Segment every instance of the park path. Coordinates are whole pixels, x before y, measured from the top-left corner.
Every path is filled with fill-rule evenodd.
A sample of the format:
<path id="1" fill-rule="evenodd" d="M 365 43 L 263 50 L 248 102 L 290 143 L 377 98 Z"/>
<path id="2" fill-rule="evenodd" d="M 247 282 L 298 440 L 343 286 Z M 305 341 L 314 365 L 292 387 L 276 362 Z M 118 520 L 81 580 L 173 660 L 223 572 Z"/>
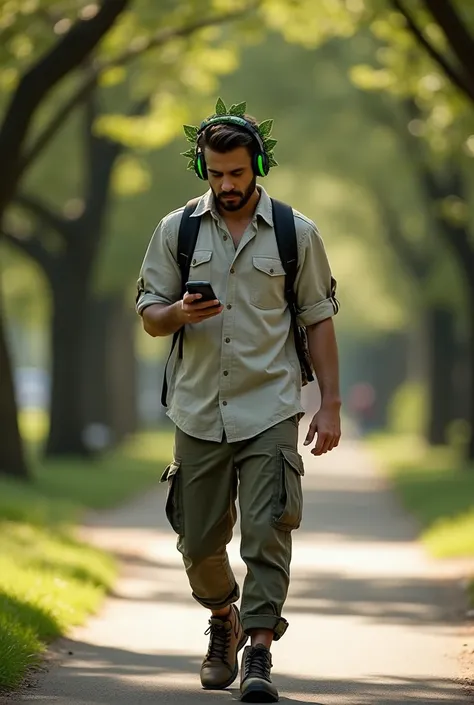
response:
<path id="1" fill-rule="evenodd" d="M 305 517 L 302 528 L 295 533 L 291 589 L 284 614 L 291 624 L 286 636 L 273 647 L 273 676 L 282 700 L 327 705 L 435 703 L 465 704 L 472 701 L 461 681 L 460 651 L 473 651 L 474 643 L 463 622 L 465 606 L 456 565 L 429 560 L 415 540 L 415 528 L 373 466 L 373 461 L 356 439 L 346 439 L 338 450 L 318 460 L 301 446 L 306 467 L 305 486 Z M 175 549 L 175 537 L 167 525 L 163 510 L 163 487 L 159 487 L 125 507 L 92 517 L 84 532 L 89 539 L 115 552 L 122 560 L 122 572 L 113 595 L 107 599 L 100 613 L 67 639 L 58 641 L 50 669 L 19 699 L 23 705 L 146 705 L 167 702 L 183 705 L 230 702 L 238 696 L 237 683 L 226 692 L 208 692 L 200 690 L 199 666 L 207 645 L 207 613 L 192 600 L 179 555 Z M 242 577 L 237 533 L 229 549 L 238 577 Z"/>

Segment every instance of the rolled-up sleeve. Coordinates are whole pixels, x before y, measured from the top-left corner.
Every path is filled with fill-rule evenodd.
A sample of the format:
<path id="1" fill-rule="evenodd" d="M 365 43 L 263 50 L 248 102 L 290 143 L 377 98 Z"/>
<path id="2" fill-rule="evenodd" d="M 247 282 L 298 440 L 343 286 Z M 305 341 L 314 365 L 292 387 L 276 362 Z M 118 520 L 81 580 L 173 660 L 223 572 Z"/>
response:
<path id="1" fill-rule="evenodd" d="M 149 243 L 140 271 L 137 283 L 136 311 L 141 316 L 145 308 L 153 304 L 161 304 L 170 305 L 181 299 L 181 273 L 176 259 L 177 233 L 177 225 L 168 217 L 159 223 Z"/>
<path id="2" fill-rule="evenodd" d="M 323 241 L 315 225 L 311 223 L 306 229 L 301 240 L 298 255 L 298 271 L 295 284 L 298 312 L 298 325 L 307 327 L 318 323 L 335 315 L 339 309 L 339 304 L 336 298 L 336 281 L 332 275 L 330 266 Z"/>

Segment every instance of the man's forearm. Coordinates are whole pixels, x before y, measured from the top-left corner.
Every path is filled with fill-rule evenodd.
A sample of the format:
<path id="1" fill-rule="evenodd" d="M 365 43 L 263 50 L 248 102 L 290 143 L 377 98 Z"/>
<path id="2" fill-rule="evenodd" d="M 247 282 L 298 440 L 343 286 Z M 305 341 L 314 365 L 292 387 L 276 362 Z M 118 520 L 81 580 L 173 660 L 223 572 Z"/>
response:
<path id="1" fill-rule="evenodd" d="M 339 384 L 339 364 L 337 344 L 333 320 L 330 318 L 307 328 L 309 351 L 321 392 L 321 406 L 340 406 L 341 402 Z"/>
<path id="2" fill-rule="evenodd" d="M 172 335 L 181 328 L 184 323 L 182 316 L 181 300 L 171 305 L 159 304 L 153 304 L 144 309 L 142 316 L 144 329 L 150 336 L 155 337 Z"/>

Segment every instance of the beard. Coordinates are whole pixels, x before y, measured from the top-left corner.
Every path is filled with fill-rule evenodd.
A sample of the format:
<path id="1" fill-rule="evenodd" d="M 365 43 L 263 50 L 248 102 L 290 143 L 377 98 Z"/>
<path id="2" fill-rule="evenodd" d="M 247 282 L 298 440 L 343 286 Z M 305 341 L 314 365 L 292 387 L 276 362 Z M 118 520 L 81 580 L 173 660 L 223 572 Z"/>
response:
<path id="1" fill-rule="evenodd" d="M 234 212 L 240 210 L 248 203 L 256 188 L 257 179 L 256 179 L 255 175 L 244 193 L 239 191 L 223 192 L 217 194 L 213 191 L 215 197 L 217 202 L 222 209 L 230 212 Z M 225 199 L 230 196 L 235 196 L 236 200 L 229 201 Z"/>

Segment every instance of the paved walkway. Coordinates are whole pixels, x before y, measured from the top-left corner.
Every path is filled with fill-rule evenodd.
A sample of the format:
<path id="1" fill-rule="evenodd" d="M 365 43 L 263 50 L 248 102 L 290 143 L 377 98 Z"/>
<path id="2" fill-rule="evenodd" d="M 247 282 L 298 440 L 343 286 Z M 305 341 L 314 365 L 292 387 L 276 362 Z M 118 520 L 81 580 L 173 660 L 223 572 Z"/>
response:
<path id="1" fill-rule="evenodd" d="M 473 649 L 472 637 L 462 637 L 464 606 L 459 580 L 452 580 L 456 568 L 447 564 L 440 575 L 440 566 L 426 557 L 414 540 L 414 527 L 375 472 L 369 459 L 356 441 L 345 441 L 341 449 L 317 460 L 301 447 L 305 462 L 305 518 L 302 528 L 295 533 L 292 583 L 285 614 L 291 625 L 284 639 L 274 645 L 274 678 L 283 700 L 324 705 L 435 703 L 467 704 L 471 700 L 460 683 L 460 650 Z M 114 595 L 107 600 L 100 614 L 57 646 L 58 666 L 53 666 L 21 700 L 24 705 L 146 705 L 169 702 L 182 705 L 229 702 L 239 696 L 236 686 L 219 694 L 200 690 L 199 666 L 207 645 L 207 613 L 192 600 L 173 535 L 163 513 L 163 488 L 159 488 L 124 509 L 100 515 L 87 529 L 87 535 L 123 557 L 123 570 Z M 236 534 L 230 552 L 239 579 L 243 576 Z"/>

